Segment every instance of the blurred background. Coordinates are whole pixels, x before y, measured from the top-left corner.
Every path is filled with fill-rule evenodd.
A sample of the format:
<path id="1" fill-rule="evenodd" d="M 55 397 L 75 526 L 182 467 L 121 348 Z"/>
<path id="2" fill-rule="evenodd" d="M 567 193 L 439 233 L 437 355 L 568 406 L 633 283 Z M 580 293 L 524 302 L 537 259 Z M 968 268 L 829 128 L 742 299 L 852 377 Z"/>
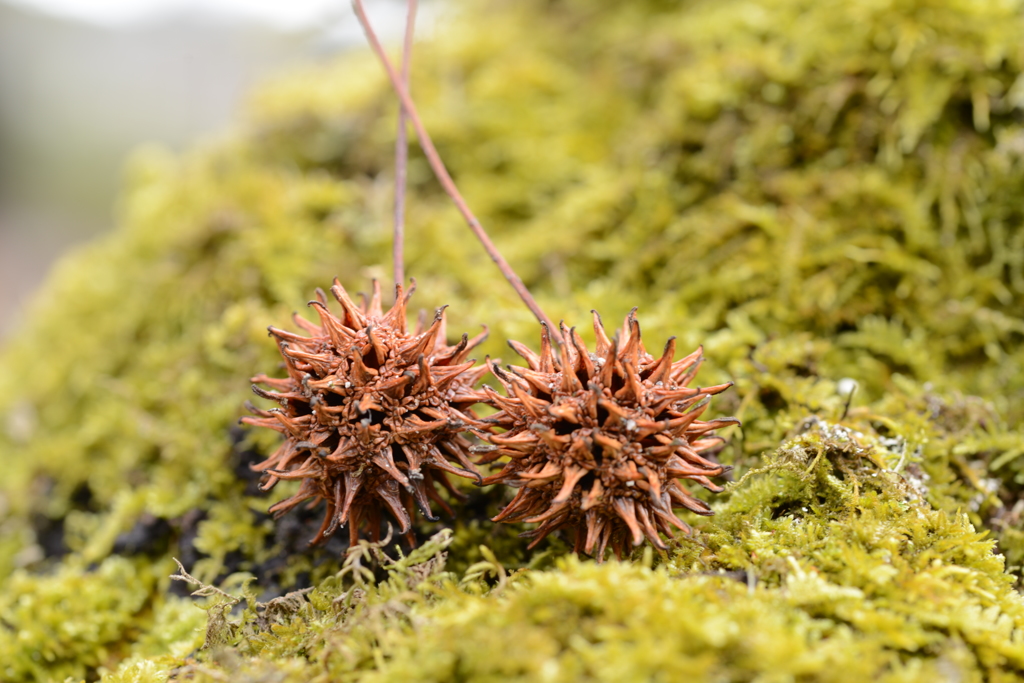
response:
<path id="1" fill-rule="evenodd" d="M 345 0 L 0 0 L 0 341 L 18 324 L 31 295 L 61 252 L 113 227 L 122 162 L 132 148 L 144 143 L 157 143 L 176 150 L 226 129 L 256 82 L 294 67 L 363 46 L 363 35 Z M 401 35 L 405 3 L 401 0 L 369 0 L 368 10 L 382 36 L 393 39 Z M 421 3 L 417 34 L 429 33 L 437 2 Z"/>

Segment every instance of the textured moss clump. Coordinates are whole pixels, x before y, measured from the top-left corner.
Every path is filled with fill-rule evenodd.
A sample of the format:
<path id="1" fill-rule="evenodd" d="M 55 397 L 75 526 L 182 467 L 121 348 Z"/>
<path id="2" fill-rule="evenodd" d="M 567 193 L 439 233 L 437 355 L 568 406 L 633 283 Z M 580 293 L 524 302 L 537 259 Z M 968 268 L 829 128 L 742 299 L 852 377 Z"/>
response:
<path id="1" fill-rule="evenodd" d="M 224 671 L 273 672 L 302 681 L 327 670 L 340 677 L 580 677 L 679 665 L 705 678 L 843 680 L 1020 677 L 1021 608 L 1014 584 L 1024 563 L 1024 430 L 1024 219 L 1017 201 L 1024 189 L 1024 9 L 1018 1 L 760 2 L 466 0 L 417 51 L 413 88 L 443 157 L 486 226 L 552 317 L 585 327 L 592 307 L 613 321 L 635 305 L 651 347 L 673 334 L 683 349 L 703 343 L 709 360 L 698 382 L 737 381 L 713 409 L 743 419 L 722 456 L 741 481 L 712 501 L 720 515 L 698 522 L 698 538 L 661 557 L 599 567 L 566 558 L 562 538 L 527 553 L 515 526 L 490 524 L 506 492 L 474 489 L 453 526 L 445 567 L 392 567 L 392 583 L 377 587 L 367 577 L 342 611 L 332 606 L 353 578 L 337 579 L 345 544 L 306 549 L 322 514 L 314 509 L 272 523 L 247 465 L 273 448 L 272 439 L 236 430 L 251 375 L 277 366 L 266 325 L 282 324 L 336 274 L 352 292 L 389 273 L 390 156 L 395 106 L 378 66 L 364 53 L 290 76 L 257 92 L 246 118 L 228 138 L 178 157 L 143 149 L 131 161 L 116 232 L 65 259 L 36 299 L 32 320 L 0 354 L 0 581 L 0 679 L 161 680 L 178 665 L 213 679 Z M 448 303 L 452 329 L 492 328 L 485 354 L 508 356 L 503 339 L 534 339 L 538 330 L 413 154 L 408 259 L 425 309 Z M 173 555 L 199 580 L 248 598 L 246 612 L 210 608 L 222 645 L 185 657 L 201 645 L 204 616 L 169 580 Z M 317 587 L 288 609 L 261 607 L 290 590 Z M 501 659 L 497 643 L 535 643 L 528 657 Z M 496 565 L 529 571 L 498 582 Z"/>
<path id="2" fill-rule="evenodd" d="M 292 595 L 264 605 L 253 604 L 236 620 L 212 619 L 208 639 L 223 645 L 211 657 L 185 667 L 191 680 L 210 681 L 271 675 L 378 681 L 520 680 L 806 680 L 843 681 L 1018 680 L 1024 673 L 1024 603 L 991 545 L 962 515 L 949 515 L 928 506 L 905 480 L 877 464 L 871 451 L 857 446 L 847 428 L 821 423 L 788 443 L 737 487 L 730 503 L 702 526 L 701 545 L 683 546 L 652 571 L 650 552 L 635 563 L 599 565 L 566 557 L 553 570 L 507 575 L 494 556 L 472 568 L 467 581 L 444 571 L 443 535 L 412 556 L 386 565 L 389 578 L 374 588 L 350 563 L 349 570 L 302 597 Z"/>

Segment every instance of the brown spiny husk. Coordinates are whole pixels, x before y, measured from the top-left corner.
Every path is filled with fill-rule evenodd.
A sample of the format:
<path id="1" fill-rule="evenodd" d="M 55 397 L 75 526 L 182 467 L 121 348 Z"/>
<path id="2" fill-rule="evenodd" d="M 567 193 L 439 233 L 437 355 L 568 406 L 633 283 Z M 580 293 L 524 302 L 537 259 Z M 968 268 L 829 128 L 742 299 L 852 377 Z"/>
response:
<path id="1" fill-rule="evenodd" d="M 304 501 L 326 501 L 326 515 L 313 543 L 319 542 L 347 523 L 352 544 L 358 539 L 361 525 L 366 524 L 371 538 L 376 540 L 385 508 L 399 523 L 401 533 L 410 533 L 414 506 L 433 521 L 430 500 L 452 514 L 436 488 L 438 483 L 458 498 L 459 494 L 445 474 L 481 479 L 469 457 L 470 442 L 459 433 L 478 420 L 470 408 L 482 398 L 472 387 L 486 370 L 466 357 L 486 336 L 486 330 L 472 340 L 465 334 L 456 346 L 446 346 L 444 307 L 437 310 L 432 324 L 426 330 L 422 321 L 411 335 L 407 331 L 406 308 L 413 291 L 396 286 L 396 303 L 386 313 L 382 311 L 380 286 L 375 280 L 372 298 L 357 306 L 336 279 L 330 291 L 343 308 L 340 318 L 329 311 L 325 294 L 317 289 L 317 299 L 310 302 L 320 316 L 319 326 L 295 315 L 293 320 L 309 337 L 270 327 L 270 333 L 277 341 L 288 376 L 279 379 L 260 374 L 251 381 L 270 387 L 268 392 L 254 384 L 254 393 L 277 402 L 280 407 L 265 411 L 249 405 L 256 417 L 243 418 L 243 422 L 280 431 L 286 440 L 273 455 L 253 468 L 266 474 L 261 488 L 270 489 L 280 480 L 302 480 L 297 494 L 272 506 L 270 511 L 278 517 Z"/>
<path id="2" fill-rule="evenodd" d="M 531 547 L 556 529 L 567 528 L 575 530 L 575 550 L 602 558 L 609 545 L 620 558 L 630 542 L 639 546 L 645 538 L 658 548 L 666 548 L 660 534 L 672 537 L 672 526 L 688 533 L 690 528 L 676 516 L 672 508 L 683 507 L 703 516 L 713 514 L 707 504 L 689 494 L 677 480 L 690 479 L 715 492 L 722 490 L 708 479 L 722 474 L 727 468 L 708 459 L 722 447 L 722 438 L 710 434 L 714 429 L 739 422 L 733 417 L 700 422 L 697 418 L 707 409 L 711 395 L 725 391 L 732 383 L 702 388 L 688 388 L 702 361 L 701 348 L 674 363 L 675 337 L 669 339 L 660 358 L 654 358 L 645 351 L 634 309 L 626 319 L 620 335 L 609 341 L 598 313 L 593 312 L 597 346 L 594 355 L 587 350 L 575 329 L 561 329 L 565 342 L 557 353 L 553 350 L 547 326 L 542 326 L 540 355 L 513 341 L 509 345 L 528 362 L 528 368 L 509 366 L 506 372 L 492 362 L 492 370 L 507 391 L 504 397 L 485 387 L 489 401 L 501 411 L 488 420 L 506 432 L 483 435 L 494 449 L 480 463 L 510 457 L 502 470 L 483 481 L 520 487 L 518 493 L 493 521 L 523 521 L 540 525 L 522 535 L 534 539 Z"/>

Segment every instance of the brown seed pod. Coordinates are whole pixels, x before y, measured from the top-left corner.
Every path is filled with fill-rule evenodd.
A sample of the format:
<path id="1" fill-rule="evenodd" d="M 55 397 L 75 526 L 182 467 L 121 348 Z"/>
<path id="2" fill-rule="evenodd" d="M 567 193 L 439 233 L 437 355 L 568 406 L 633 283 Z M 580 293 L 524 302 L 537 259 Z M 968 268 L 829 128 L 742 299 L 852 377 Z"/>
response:
<path id="1" fill-rule="evenodd" d="M 723 474 L 727 468 L 703 457 L 722 448 L 722 438 L 710 434 L 714 429 L 739 422 L 733 417 L 700 422 L 697 418 L 706 410 L 711 396 L 728 389 L 731 383 L 701 388 L 688 388 L 702 360 L 701 348 L 674 363 L 675 337 L 669 339 L 661 358 L 654 358 L 644 350 L 634 308 L 625 321 L 620 335 L 609 341 L 599 315 L 593 311 L 597 348 L 591 355 L 575 329 L 560 328 L 565 342 L 556 354 L 546 326 L 542 325 L 540 355 L 515 341 L 509 345 L 527 361 L 529 368 L 490 366 L 508 394 L 504 397 L 485 386 L 488 402 L 500 410 L 487 421 L 507 431 L 499 434 L 482 434 L 493 450 L 478 463 L 493 462 L 504 456 L 511 458 L 500 472 L 484 479 L 484 483 L 503 483 L 520 488 L 515 497 L 493 520 L 506 522 L 523 521 L 540 525 L 521 535 L 533 539 L 530 548 L 556 529 L 569 528 L 575 530 L 575 552 L 594 553 L 600 561 L 609 545 L 620 558 L 630 541 L 634 547 L 646 539 L 660 549 L 666 548 L 660 533 L 672 538 L 672 526 L 689 534 L 690 529 L 672 510 L 681 506 L 703 516 L 713 514 L 705 503 L 689 494 L 677 480 L 690 479 L 715 492 L 723 490 L 708 479 Z"/>
<path id="2" fill-rule="evenodd" d="M 256 417 L 244 417 L 241 422 L 280 431 L 286 439 L 276 452 L 253 469 L 266 473 L 261 488 L 268 491 L 280 480 L 302 480 L 299 492 L 269 508 L 276 518 L 304 501 L 326 501 L 326 515 L 313 543 L 320 542 L 347 523 L 352 544 L 356 542 L 363 522 L 375 541 L 379 532 L 382 512 L 385 508 L 400 525 L 400 533 L 410 533 L 414 505 L 432 521 L 431 499 L 451 515 L 451 511 L 436 489 L 438 483 L 457 497 L 461 495 L 447 478 L 447 474 L 481 480 L 469 457 L 470 442 L 459 434 L 478 422 L 470 407 L 482 398 L 472 387 L 487 370 L 466 359 L 470 351 L 487 337 L 487 330 L 471 340 L 465 334 L 457 345 L 446 346 L 444 306 L 425 330 L 422 318 L 412 334 L 407 333 L 406 307 L 416 285 L 406 292 L 398 285 L 395 305 L 386 313 L 382 311 L 380 285 L 375 281 L 371 299 L 357 306 L 336 279 L 330 291 L 343 308 L 340 318 L 329 311 L 325 293 L 317 289 L 317 299 L 309 303 L 321 317 L 319 326 L 295 315 L 294 321 L 309 337 L 270 327 L 270 333 L 277 341 L 287 376 L 281 379 L 260 375 L 252 379 L 255 394 L 277 402 L 280 407 L 265 411 L 247 404 Z"/>

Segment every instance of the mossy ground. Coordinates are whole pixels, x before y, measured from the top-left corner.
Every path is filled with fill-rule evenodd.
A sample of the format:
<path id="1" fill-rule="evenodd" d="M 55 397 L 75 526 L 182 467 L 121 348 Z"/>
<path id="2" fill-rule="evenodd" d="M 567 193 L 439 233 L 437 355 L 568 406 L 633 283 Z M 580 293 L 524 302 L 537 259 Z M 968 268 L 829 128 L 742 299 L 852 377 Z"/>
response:
<path id="1" fill-rule="evenodd" d="M 712 501 L 717 513 L 665 556 L 639 551 L 626 563 L 570 559 L 559 538 L 528 553 L 513 527 L 488 523 L 506 492 L 473 489 L 447 536 L 371 577 L 343 570 L 344 544 L 305 548 L 319 521 L 318 510 L 271 521 L 246 465 L 273 446 L 270 437 L 235 430 L 251 375 L 277 365 L 265 326 L 280 323 L 336 274 L 353 291 L 389 274 L 390 153 L 395 105 L 377 65 L 365 53 L 264 86 L 233 136 L 179 157 L 144 149 L 131 162 L 116 232 L 65 259 L 36 299 L 32 320 L 0 356 L 0 442 L 6 471 L 0 485 L 0 679 L 6 680 L 363 680 L 504 680 L 997 681 L 1024 678 L 1024 610 L 1017 587 L 1024 558 L 1024 431 L 1024 159 L 1024 8 L 1016 1 L 636 2 L 474 0 L 439 25 L 440 39 L 417 46 L 413 88 L 439 148 L 483 222 L 550 314 L 585 328 L 591 307 L 613 320 L 636 305 L 650 345 L 676 334 L 682 347 L 706 347 L 701 382 L 736 381 L 713 409 L 743 419 L 721 457 L 737 467 L 735 484 Z M 492 329 L 485 353 L 508 356 L 503 339 L 534 340 L 538 330 L 413 154 L 407 265 L 420 284 L 414 303 L 430 309 L 448 303 L 452 330 Z M 174 555 L 199 580 L 247 598 L 247 608 L 198 610 L 171 580 Z"/>

